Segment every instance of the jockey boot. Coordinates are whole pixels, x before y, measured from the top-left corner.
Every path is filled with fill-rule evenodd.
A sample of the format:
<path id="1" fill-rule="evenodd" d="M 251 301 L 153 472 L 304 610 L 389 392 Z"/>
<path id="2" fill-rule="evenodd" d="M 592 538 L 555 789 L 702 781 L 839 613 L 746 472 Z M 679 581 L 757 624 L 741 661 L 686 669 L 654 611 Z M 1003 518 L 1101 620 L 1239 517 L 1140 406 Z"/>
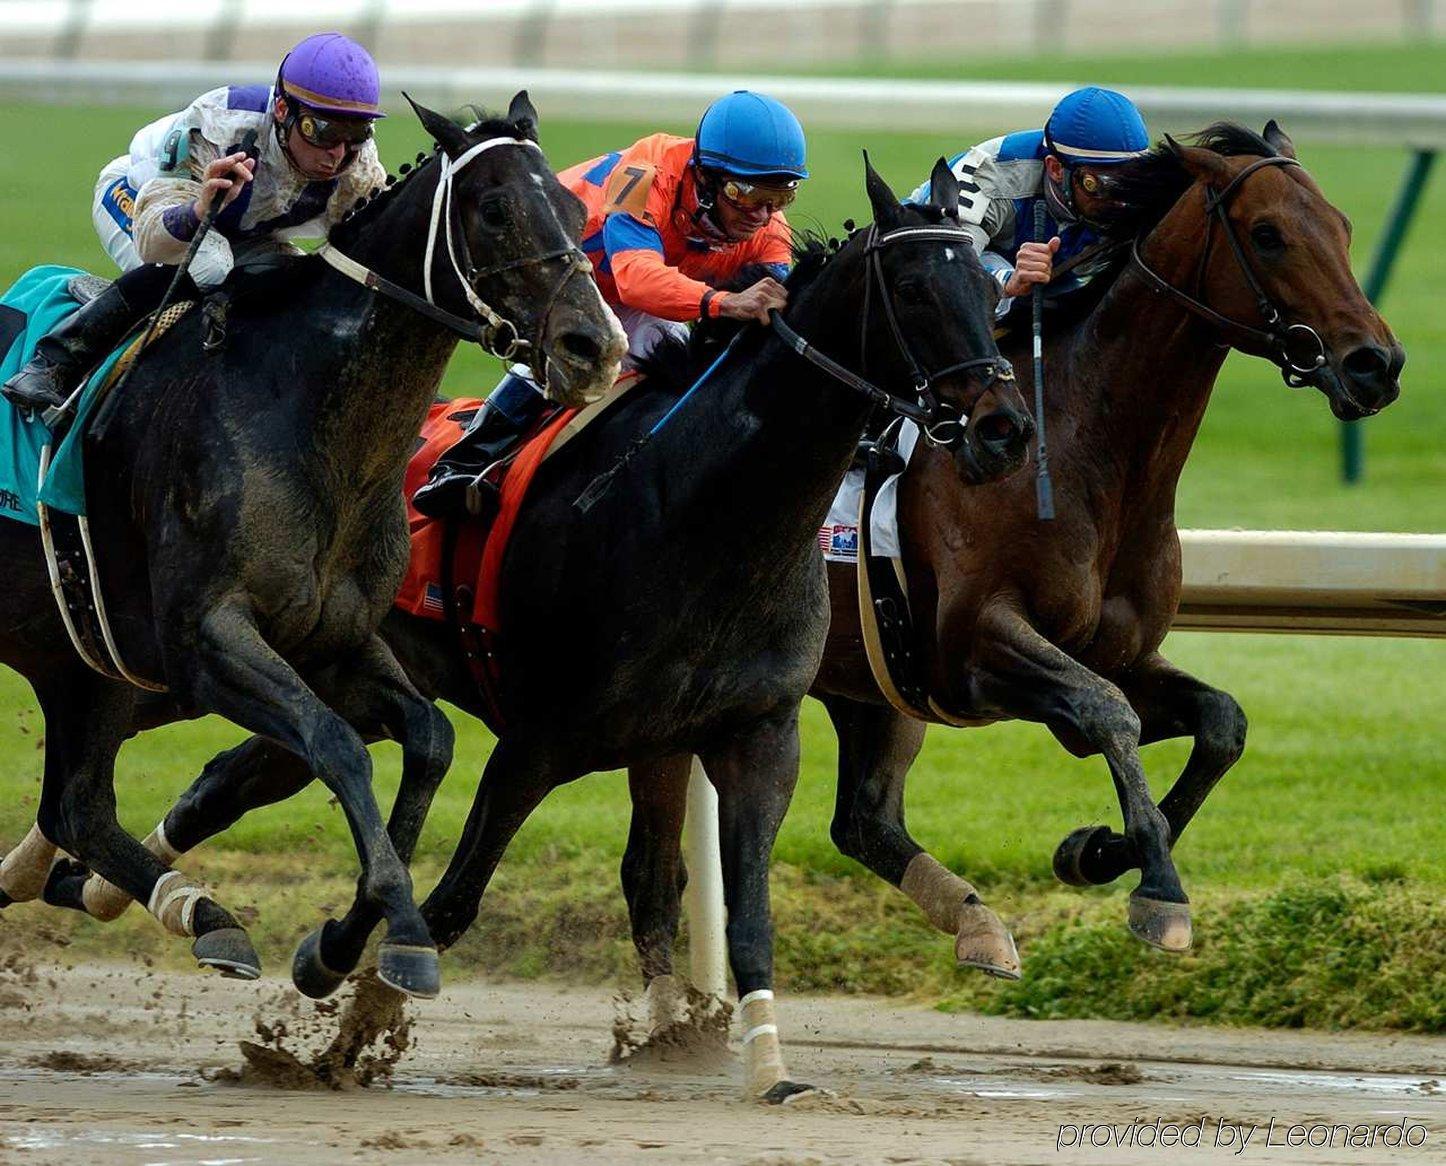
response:
<path id="1" fill-rule="evenodd" d="M 0 390 L 4 397 L 24 413 L 38 413 L 47 408 L 61 405 L 91 369 L 103 360 L 146 312 L 134 310 L 118 283 L 114 283 L 63 320 L 39 341 L 31 361 L 7 381 Z"/>
<path id="2" fill-rule="evenodd" d="M 413 495 L 412 504 L 419 513 L 438 518 L 489 514 L 495 507 L 495 486 L 482 477 L 486 470 L 507 455 L 522 435 L 541 413 L 545 400 L 541 393 L 523 378 L 510 373 L 484 403 L 472 425 L 436 463 L 427 482 Z"/>

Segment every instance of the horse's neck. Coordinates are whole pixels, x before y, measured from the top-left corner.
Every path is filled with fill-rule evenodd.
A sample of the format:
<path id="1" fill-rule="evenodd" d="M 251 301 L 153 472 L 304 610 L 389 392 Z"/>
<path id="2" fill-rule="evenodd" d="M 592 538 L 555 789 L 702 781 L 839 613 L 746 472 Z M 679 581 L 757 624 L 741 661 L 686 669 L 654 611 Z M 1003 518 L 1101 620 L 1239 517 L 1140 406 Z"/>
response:
<path id="1" fill-rule="evenodd" d="M 1127 268 L 1063 349 L 1068 374 L 1051 380 L 1061 389 L 1067 438 L 1059 446 L 1059 458 L 1083 469 L 1105 490 L 1119 491 L 1126 506 L 1133 502 L 1165 499 L 1172 508 L 1175 488 L 1192 447 L 1227 349 L 1217 344 L 1209 331 L 1174 299 L 1150 288 L 1133 268 Z"/>
<path id="2" fill-rule="evenodd" d="M 713 393 L 704 385 L 676 439 L 692 453 L 680 462 L 716 508 L 728 511 L 730 526 L 762 539 L 793 540 L 801 530 L 813 539 L 863 432 L 869 405 L 863 398 L 771 338 L 752 359 L 736 367 Z M 795 320 L 858 320 L 860 309 L 823 293 L 809 297 L 815 310 L 790 313 Z M 847 367 L 857 367 L 857 353 L 838 349 L 830 354 Z M 796 325 L 811 342 L 821 339 L 806 322 Z"/>
<path id="3" fill-rule="evenodd" d="M 357 484 L 392 475 L 411 452 L 423 418 L 458 341 L 455 335 L 412 310 L 369 290 L 339 272 L 327 270 L 320 285 L 331 309 L 320 314 L 315 325 L 328 348 L 339 344 L 335 375 L 318 377 L 310 387 L 317 453 L 334 473 L 350 475 Z M 422 190 L 408 192 L 344 249 L 351 259 L 420 294 L 421 258 L 426 241 L 426 215 L 420 208 Z"/>

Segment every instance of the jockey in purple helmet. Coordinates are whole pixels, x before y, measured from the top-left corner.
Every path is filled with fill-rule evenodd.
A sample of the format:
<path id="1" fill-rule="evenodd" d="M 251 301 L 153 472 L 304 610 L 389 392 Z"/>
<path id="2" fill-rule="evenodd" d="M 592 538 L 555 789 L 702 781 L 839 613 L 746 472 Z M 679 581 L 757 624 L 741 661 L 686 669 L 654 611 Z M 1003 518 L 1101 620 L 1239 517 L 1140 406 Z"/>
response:
<path id="1" fill-rule="evenodd" d="M 1043 129 L 1023 131 L 987 141 L 950 160 L 950 167 L 961 182 L 960 223 L 974 238 L 982 261 L 1001 286 L 1000 317 L 1036 284 L 1050 285 L 1046 294 L 1051 300 L 1079 289 L 1102 268 L 1102 263 L 1085 261 L 1059 280 L 1053 280 L 1054 265 L 1077 256 L 1100 239 L 1098 222 L 1115 204 L 1110 193 L 1109 170 L 1145 153 L 1151 144 L 1141 113 L 1125 95 L 1091 86 L 1070 93 L 1057 104 Z M 1047 239 L 1034 241 L 1034 205 L 1042 200 L 1046 209 Z M 928 181 L 910 196 L 910 201 L 928 201 Z"/>
<path id="2" fill-rule="evenodd" d="M 360 199 L 386 183 L 371 131 L 382 116 L 377 66 L 364 48 L 338 33 L 323 33 L 304 38 L 283 59 L 274 84 L 222 87 L 201 95 L 185 109 L 148 124 L 134 135 L 128 151 L 104 167 L 95 186 L 92 219 L 105 249 L 124 274 L 104 292 L 62 322 L 39 343 L 34 360 L 3 386 L 4 395 L 21 408 L 36 409 L 61 402 L 85 372 L 111 349 L 138 320 L 158 305 L 180 262 L 216 193 L 223 193 L 223 207 L 191 264 L 189 277 L 202 290 L 222 283 L 235 265 L 298 251 L 288 240 L 321 237 Z M 257 131 L 256 158 L 247 158 L 238 148 L 248 130 Z"/>

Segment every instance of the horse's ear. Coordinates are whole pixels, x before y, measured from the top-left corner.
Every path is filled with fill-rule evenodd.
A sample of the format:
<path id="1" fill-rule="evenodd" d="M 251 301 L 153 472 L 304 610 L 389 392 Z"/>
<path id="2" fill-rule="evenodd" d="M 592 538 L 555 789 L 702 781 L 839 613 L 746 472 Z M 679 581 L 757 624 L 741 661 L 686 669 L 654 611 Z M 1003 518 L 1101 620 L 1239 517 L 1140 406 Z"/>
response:
<path id="1" fill-rule="evenodd" d="M 436 143 L 440 145 L 447 154 L 454 158 L 464 153 L 469 146 L 470 140 L 464 128 L 445 116 L 420 105 L 404 92 L 403 95 L 412 107 L 424 127 Z"/>
<path id="2" fill-rule="evenodd" d="M 1182 145 L 1166 133 L 1164 138 L 1165 146 L 1174 156 L 1185 170 L 1198 181 L 1208 184 L 1225 178 L 1228 173 L 1226 159 L 1215 151 L 1200 147 L 1188 147 Z"/>
<path id="3" fill-rule="evenodd" d="M 872 208 L 874 221 L 881 225 L 886 221 L 896 218 L 901 212 L 901 205 L 890 187 L 877 173 L 872 166 L 866 149 L 863 153 L 865 168 L 866 189 Z"/>
<path id="4" fill-rule="evenodd" d="M 536 141 L 538 134 L 537 130 L 539 118 L 526 90 L 522 90 L 515 95 L 509 106 L 508 119 L 530 140 Z"/>
<path id="5" fill-rule="evenodd" d="M 1266 124 L 1262 135 L 1266 142 L 1281 156 L 1293 159 L 1297 157 L 1294 145 L 1290 138 L 1274 119 L 1270 119 Z"/>
<path id="6" fill-rule="evenodd" d="M 952 218 L 958 217 L 960 191 L 959 180 L 950 168 L 945 157 L 939 157 L 931 173 L 929 203 L 943 212 L 945 216 Z"/>

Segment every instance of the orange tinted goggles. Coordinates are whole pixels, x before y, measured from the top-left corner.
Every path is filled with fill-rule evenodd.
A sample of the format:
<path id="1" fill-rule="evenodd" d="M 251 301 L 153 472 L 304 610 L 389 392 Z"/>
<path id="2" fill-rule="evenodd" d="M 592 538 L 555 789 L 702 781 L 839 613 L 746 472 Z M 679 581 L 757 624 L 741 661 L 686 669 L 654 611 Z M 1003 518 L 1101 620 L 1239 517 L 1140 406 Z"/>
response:
<path id="1" fill-rule="evenodd" d="M 299 117 L 296 124 L 303 139 L 313 146 L 324 149 L 330 149 L 338 145 L 344 145 L 349 151 L 358 149 L 373 137 L 373 123 L 369 120 L 324 117 L 307 109 Z"/>
<path id="2" fill-rule="evenodd" d="M 744 209 L 766 209 L 776 211 L 788 206 L 795 200 L 797 193 L 797 180 L 783 184 L 770 184 L 758 183 L 736 178 L 727 178 L 722 183 L 721 192 L 728 201 Z"/>

